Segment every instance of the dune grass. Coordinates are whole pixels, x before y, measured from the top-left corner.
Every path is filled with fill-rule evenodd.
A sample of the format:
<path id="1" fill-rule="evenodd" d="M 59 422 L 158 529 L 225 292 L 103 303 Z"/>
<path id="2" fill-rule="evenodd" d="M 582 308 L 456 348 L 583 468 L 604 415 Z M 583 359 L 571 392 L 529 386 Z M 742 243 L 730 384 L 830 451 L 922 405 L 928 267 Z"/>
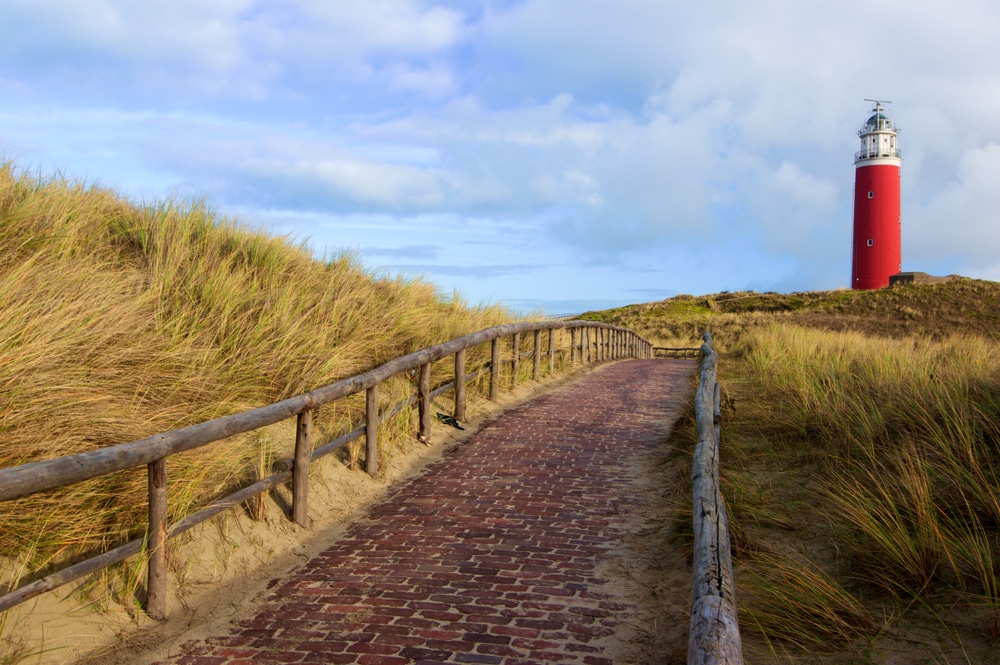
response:
<path id="1" fill-rule="evenodd" d="M 400 355 L 514 318 L 499 306 L 472 307 L 457 297 L 444 297 L 423 281 L 375 276 L 346 254 L 316 260 L 305 245 L 251 231 L 198 203 L 172 201 L 138 206 L 106 188 L 20 173 L 10 162 L 0 167 L 0 466 L 11 466 L 121 443 L 273 402 L 363 371 Z M 141 530 L 145 508 L 145 471 L 138 469 L 7 503 L 0 515 L 0 557 L 7 562 L 4 579 L 42 574 L 48 568 L 120 542 Z M 176 517 L 265 471 L 273 457 L 288 454 L 292 427 L 274 427 L 170 458 L 170 512 Z M 364 397 L 321 408 L 314 421 L 322 435 L 339 432 L 362 413 Z M 385 404 L 406 390 L 404 377 L 382 389 Z M 445 381 L 451 368 L 436 364 L 432 381 Z M 386 436 L 384 455 L 405 438 Z M 487 348 L 469 356 L 470 367 L 488 356 Z"/>
<path id="2" fill-rule="evenodd" d="M 1000 532 L 1000 344 L 980 337 L 892 338 L 818 330 L 782 323 L 751 327 L 723 361 L 723 379 L 728 379 L 723 449 L 723 485 L 733 520 L 741 617 L 745 633 L 763 640 L 774 655 L 807 662 L 809 653 L 863 654 L 884 645 L 906 642 L 908 631 L 930 614 L 948 631 L 950 647 L 935 645 L 945 662 L 960 662 L 976 649 L 992 654 L 1000 634 L 1000 599 L 998 585 Z"/>
<path id="3" fill-rule="evenodd" d="M 584 315 L 589 318 L 631 327 L 661 346 L 695 346 L 701 330 L 710 329 L 722 356 L 723 410 L 722 485 L 730 511 L 741 621 L 749 656 L 764 662 L 838 663 L 871 662 L 989 662 L 1000 657 L 1000 347 L 1000 284 L 956 277 L 945 284 L 903 286 L 871 292 L 834 291 L 793 294 L 727 293 L 696 297 L 686 296 Z M 687 487 L 694 430 L 693 413 L 673 429 L 673 455 L 680 486 Z M 690 497 L 674 497 L 674 545 L 690 546 Z"/>

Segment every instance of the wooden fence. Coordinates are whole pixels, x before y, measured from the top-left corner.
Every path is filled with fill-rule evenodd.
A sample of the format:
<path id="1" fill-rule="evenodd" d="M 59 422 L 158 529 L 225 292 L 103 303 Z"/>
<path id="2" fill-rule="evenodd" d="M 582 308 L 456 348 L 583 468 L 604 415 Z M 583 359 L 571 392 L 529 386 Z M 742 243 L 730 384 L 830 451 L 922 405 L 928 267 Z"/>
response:
<path id="1" fill-rule="evenodd" d="M 660 358 L 697 358 L 702 356 L 702 350 L 698 347 L 652 347 L 653 357 Z"/>
<path id="2" fill-rule="evenodd" d="M 147 613 L 156 620 L 166 617 L 166 541 L 210 518 L 290 480 L 292 484 L 292 520 L 305 527 L 307 520 L 309 464 L 364 436 L 366 440 L 365 467 L 373 477 L 378 473 L 377 425 L 417 402 L 419 409 L 418 436 L 425 438 L 430 435 L 432 397 L 454 390 L 454 419 L 466 420 L 466 383 L 489 371 L 489 399 L 498 399 L 502 339 L 512 339 L 513 386 L 523 357 L 533 356 L 533 379 L 539 380 L 542 363 L 542 332 L 548 331 L 547 357 L 548 373 L 553 374 L 556 352 L 556 330 L 570 330 L 569 360 L 571 365 L 620 359 L 652 357 L 652 345 L 631 330 L 590 321 L 544 321 L 501 325 L 397 358 L 369 371 L 280 402 L 127 443 L 60 458 L 0 469 L 0 501 L 10 500 L 144 465 L 148 471 L 148 524 L 145 536 L 36 580 L 28 581 L 0 596 L 0 611 L 145 551 L 147 558 Z M 168 489 L 166 460 L 170 456 L 292 418 L 297 418 L 294 458 L 276 465 L 276 473 L 215 502 L 200 511 L 168 526 L 167 521 Z M 313 441 L 312 410 L 361 391 L 367 391 L 365 424 L 316 448 Z M 393 376 L 420 369 L 415 395 L 380 414 L 378 407 L 378 385 Z M 431 363 L 454 355 L 454 379 L 434 390 L 430 387 Z M 473 373 L 466 373 L 466 350 L 487 342 L 491 343 L 491 361 Z M 533 333 L 533 351 L 521 353 L 521 334 Z"/>
<path id="3" fill-rule="evenodd" d="M 701 366 L 699 387 L 695 399 L 697 442 L 693 457 L 692 478 L 694 539 L 692 605 L 688 653 L 688 665 L 743 665 L 742 648 L 737 613 L 727 512 L 720 488 L 719 448 L 721 435 L 720 389 L 717 379 L 718 356 L 713 348 L 711 335 L 706 331 L 703 335 L 704 343 L 701 348 L 704 358 Z"/>

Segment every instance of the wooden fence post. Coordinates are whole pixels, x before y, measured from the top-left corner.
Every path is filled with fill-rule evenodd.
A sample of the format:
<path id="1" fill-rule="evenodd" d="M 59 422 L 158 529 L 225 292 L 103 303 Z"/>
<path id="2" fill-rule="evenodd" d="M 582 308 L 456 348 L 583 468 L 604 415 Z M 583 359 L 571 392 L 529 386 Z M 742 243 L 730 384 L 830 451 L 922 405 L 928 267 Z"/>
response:
<path id="1" fill-rule="evenodd" d="M 570 361 L 571 365 L 576 365 L 577 339 L 577 328 L 570 328 Z"/>
<path id="2" fill-rule="evenodd" d="M 420 440 L 424 442 L 429 442 L 431 431 L 431 411 L 430 382 L 431 368 L 430 363 L 421 364 L 418 385 L 419 423 L 418 435 Z"/>
<path id="3" fill-rule="evenodd" d="M 466 390 L 465 381 L 466 349 L 461 349 L 455 353 L 455 392 L 453 417 L 457 420 L 462 421 L 466 421 Z"/>
<path id="4" fill-rule="evenodd" d="M 495 402 L 498 400 L 500 355 L 499 350 L 499 338 L 493 338 L 491 346 L 491 361 L 490 384 L 490 394 L 489 399 Z"/>
<path id="5" fill-rule="evenodd" d="M 148 521 L 147 540 L 148 556 L 147 579 L 147 613 L 153 620 L 163 620 L 166 616 L 166 533 L 167 511 L 166 457 L 155 460 L 147 465 L 148 477 Z"/>
<path id="6" fill-rule="evenodd" d="M 292 518 L 295 523 L 303 527 L 307 527 L 308 503 L 308 485 L 309 469 L 313 447 L 311 433 L 311 410 L 307 410 L 298 414 L 297 419 L 296 438 L 293 463 L 293 477 Z"/>
<path id="7" fill-rule="evenodd" d="M 717 355 L 712 348 L 710 335 L 706 330 L 699 385 L 695 398 L 697 441 L 692 458 L 693 530 L 694 536 L 692 602 L 689 636 L 688 663 L 694 665 L 742 665 L 743 661 L 733 576 L 727 511 L 719 484 L 719 447 L 721 430 L 720 391 L 717 379 Z"/>
<path id="8" fill-rule="evenodd" d="M 516 388 L 518 384 L 518 378 L 520 363 L 520 333 L 514 333 L 512 339 L 513 359 L 512 368 L 512 382 L 511 389 Z"/>
<path id="9" fill-rule="evenodd" d="M 556 332 L 555 329 L 550 329 L 548 337 L 548 371 L 550 376 L 554 373 L 555 351 L 555 336 Z"/>
<path id="10" fill-rule="evenodd" d="M 366 389 L 366 423 L 365 427 L 366 447 L 366 470 L 373 479 L 378 473 L 378 445 L 377 438 L 379 417 L 378 410 L 378 386 L 377 384 Z"/>
<path id="11" fill-rule="evenodd" d="M 533 334 L 533 358 L 532 375 L 533 381 L 539 381 L 540 377 L 541 353 L 541 330 L 535 330 Z"/>

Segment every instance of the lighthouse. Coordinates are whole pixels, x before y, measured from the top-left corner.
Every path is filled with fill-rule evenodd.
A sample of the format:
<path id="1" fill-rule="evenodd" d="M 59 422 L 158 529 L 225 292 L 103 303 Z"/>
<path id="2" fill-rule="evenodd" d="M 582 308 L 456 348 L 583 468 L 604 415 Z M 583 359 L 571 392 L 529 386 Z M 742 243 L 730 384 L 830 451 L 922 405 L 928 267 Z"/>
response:
<path id="1" fill-rule="evenodd" d="M 897 130 L 885 107 L 888 101 L 865 99 L 875 104 L 859 133 L 862 148 L 855 155 L 855 181 L 853 237 L 852 276 L 851 284 L 853 289 L 878 289 L 889 285 L 889 277 L 900 272 L 901 264 L 900 152 L 897 145 Z"/>

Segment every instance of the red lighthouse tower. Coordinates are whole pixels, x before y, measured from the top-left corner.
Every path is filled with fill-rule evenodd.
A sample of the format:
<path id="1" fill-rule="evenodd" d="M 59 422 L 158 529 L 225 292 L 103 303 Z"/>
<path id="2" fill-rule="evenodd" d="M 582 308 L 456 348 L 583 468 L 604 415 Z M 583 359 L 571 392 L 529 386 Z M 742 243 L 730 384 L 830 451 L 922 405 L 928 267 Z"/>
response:
<path id="1" fill-rule="evenodd" d="M 897 129 L 883 105 L 891 102 L 867 99 L 875 104 L 863 128 L 858 132 L 861 142 L 861 149 L 855 156 L 856 177 L 855 182 L 852 271 L 852 289 L 876 289 L 888 286 L 890 276 L 901 271 L 900 151 L 897 146 Z"/>

